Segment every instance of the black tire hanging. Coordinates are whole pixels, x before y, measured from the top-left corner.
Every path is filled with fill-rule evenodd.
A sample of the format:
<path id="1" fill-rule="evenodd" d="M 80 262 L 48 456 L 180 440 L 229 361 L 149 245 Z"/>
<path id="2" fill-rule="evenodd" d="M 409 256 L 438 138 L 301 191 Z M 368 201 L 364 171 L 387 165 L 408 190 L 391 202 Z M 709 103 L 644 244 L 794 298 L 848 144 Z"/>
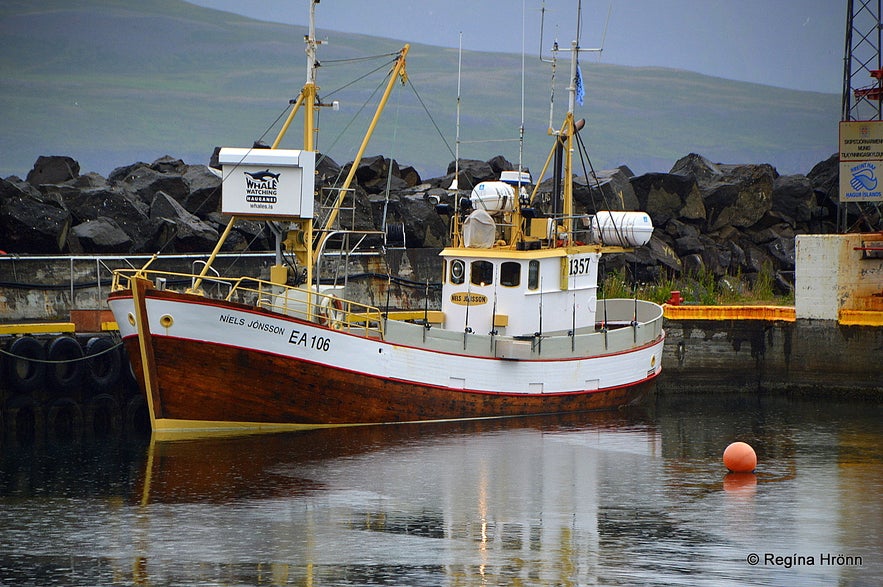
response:
<path id="1" fill-rule="evenodd" d="M 60 336 L 49 343 L 47 351 L 47 359 L 57 363 L 49 363 L 46 371 L 47 381 L 53 389 L 60 392 L 73 393 L 79 391 L 82 382 L 84 371 L 83 350 L 79 342 L 71 336 Z"/>
<path id="2" fill-rule="evenodd" d="M 36 339 L 30 336 L 23 336 L 14 340 L 7 349 L 8 355 L 4 355 L 5 370 L 10 382 L 10 387 L 14 393 L 29 393 L 42 387 L 45 382 L 45 363 L 41 362 L 45 359 L 45 353 L 43 345 Z"/>
<path id="3" fill-rule="evenodd" d="M 108 337 L 96 337 L 89 338 L 85 348 L 85 354 L 88 358 L 86 372 L 88 382 L 86 391 L 91 395 L 111 391 L 118 385 L 121 373 L 122 361 L 120 348 L 115 348 L 115 343 Z"/>

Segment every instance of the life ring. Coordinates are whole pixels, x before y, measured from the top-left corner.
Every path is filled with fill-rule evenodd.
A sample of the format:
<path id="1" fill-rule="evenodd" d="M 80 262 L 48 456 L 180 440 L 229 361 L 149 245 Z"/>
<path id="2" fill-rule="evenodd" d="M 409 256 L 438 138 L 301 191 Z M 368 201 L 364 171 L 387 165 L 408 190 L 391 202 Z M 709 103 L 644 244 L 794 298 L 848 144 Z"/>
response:
<path id="1" fill-rule="evenodd" d="M 108 337 L 101 337 L 97 336 L 88 339 L 85 349 L 85 354 L 88 359 L 86 373 L 90 385 L 87 391 L 97 393 L 107 392 L 117 384 L 121 374 L 122 360 L 118 346 Z"/>
<path id="2" fill-rule="evenodd" d="M 336 330 L 341 330 L 343 327 L 343 322 L 345 315 L 343 307 L 343 301 L 335 296 L 330 295 L 323 298 L 320 303 L 319 312 L 319 323 L 330 327 Z"/>
<path id="3" fill-rule="evenodd" d="M 83 360 L 84 356 L 83 348 L 75 338 L 68 336 L 60 336 L 49 343 L 47 351 L 47 358 L 50 362 L 46 374 L 48 383 L 57 391 L 68 392 L 78 391 L 82 381 L 84 370 Z"/>
<path id="4" fill-rule="evenodd" d="M 6 370 L 13 392 L 27 393 L 43 387 L 45 378 L 45 352 L 42 344 L 32 336 L 23 336 L 14 340 L 9 347 L 7 353 L 4 357 L 7 364 Z"/>

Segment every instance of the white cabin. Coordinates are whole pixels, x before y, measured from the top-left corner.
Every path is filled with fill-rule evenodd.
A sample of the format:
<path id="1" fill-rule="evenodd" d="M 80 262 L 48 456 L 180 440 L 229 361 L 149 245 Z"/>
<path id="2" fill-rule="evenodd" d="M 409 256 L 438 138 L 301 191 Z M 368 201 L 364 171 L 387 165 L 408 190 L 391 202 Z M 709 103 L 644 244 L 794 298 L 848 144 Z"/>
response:
<path id="1" fill-rule="evenodd" d="M 445 329 L 483 334 L 493 333 L 510 336 L 532 336 L 538 333 L 577 331 L 586 328 L 594 328 L 597 297 L 597 280 L 599 252 L 581 251 L 569 254 L 565 248 L 524 251 L 456 248 L 442 250 L 444 269 L 442 293 L 442 307 Z"/>

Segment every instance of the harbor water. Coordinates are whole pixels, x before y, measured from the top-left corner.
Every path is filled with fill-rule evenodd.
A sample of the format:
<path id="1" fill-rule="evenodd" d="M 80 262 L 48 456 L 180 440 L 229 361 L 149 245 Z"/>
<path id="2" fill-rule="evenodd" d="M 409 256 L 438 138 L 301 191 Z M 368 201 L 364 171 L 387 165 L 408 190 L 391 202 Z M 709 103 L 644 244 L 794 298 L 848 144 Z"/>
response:
<path id="1" fill-rule="evenodd" d="M 5 438 L 0 445 L 0 585 L 397 585 L 420 586 L 537 585 L 818 585 L 883 585 L 883 406 L 878 402 L 843 402 L 764 395 L 720 394 L 711 389 L 691 395 L 659 395 L 638 408 L 615 412 L 486 421 L 340 428 L 281 434 L 154 442 L 142 434 L 27 441 Z M 756 474 L 728 474 L 721 461 L 724 448 L 737 439 L 753 445 L 759 458 Z"/>

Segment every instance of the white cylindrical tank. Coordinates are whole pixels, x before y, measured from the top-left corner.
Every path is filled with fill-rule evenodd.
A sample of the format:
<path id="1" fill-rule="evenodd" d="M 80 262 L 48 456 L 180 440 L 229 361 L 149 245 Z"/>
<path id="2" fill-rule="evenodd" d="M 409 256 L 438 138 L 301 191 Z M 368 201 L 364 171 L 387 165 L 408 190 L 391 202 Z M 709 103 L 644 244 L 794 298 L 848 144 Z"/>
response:
<path id="1" fill-rule="evenodd" d="M 634 247 L 642 246 L 648 243 L 652 235 L 653 229 L 652 221 L 646 212 L 636 211 L 598 211 L 592 219 L 592 228 L 593 236 L 605 245 L 611 246 Z"/>
<path id="2" fill-rule="evenodd" d="M 497 212 L 510 211 L 513 209 L 513 200 L 515 196 L 515 191 L 511 185 L 500 181 L 486 181 L 478 184 L 472 191 L 470 197 L 473 208 L 477 210 L 484 210 L 492 214 Z"/>

